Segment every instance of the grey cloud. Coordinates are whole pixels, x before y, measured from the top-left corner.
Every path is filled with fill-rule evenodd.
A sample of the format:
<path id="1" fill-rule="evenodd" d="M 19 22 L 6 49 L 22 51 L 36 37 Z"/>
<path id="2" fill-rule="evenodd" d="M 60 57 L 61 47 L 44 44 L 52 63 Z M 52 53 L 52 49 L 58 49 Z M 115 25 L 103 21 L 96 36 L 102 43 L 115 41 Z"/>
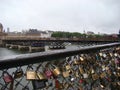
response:
<path id="1" fill-rule="evenodd" d="M 105 33 L 118 33 L 118 31 L 120 27 L 120 14 L 119 10 L 120 6 L 120 0 L 1 0 L 0 7 L 0 12 L 2 12 L 0 15 L 0 22 L 4 24 L 4 27 L 9 27 L 13 30 L 20 30 L 26 28 L 31 28 L 46 29 L 59 30 L 70 31 L 74 31 L 83 32 L 84 28 L 87 31 L 92 30 L 90 31 Z"/>

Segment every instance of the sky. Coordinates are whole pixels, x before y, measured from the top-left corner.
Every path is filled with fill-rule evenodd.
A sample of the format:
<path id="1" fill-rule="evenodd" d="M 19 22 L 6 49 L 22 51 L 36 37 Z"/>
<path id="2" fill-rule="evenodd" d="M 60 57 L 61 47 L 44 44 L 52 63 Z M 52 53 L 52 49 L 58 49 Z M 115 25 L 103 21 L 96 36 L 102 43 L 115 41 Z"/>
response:
<path id="1" fill-rule="evenodd" d="M 34 29 L 43 30 L 62 31 L 73 32 L 77 32 L 84 33 L 82 32 L 92 31 L 95 33 L 105 33 L 109 34 L 118 33 L 120 28 L 120 9 L 119 11 L 120 5 L 120 0 L 0 0 L 0 23 L 4 24 L 3 25 L 5 30 L 9 27 L 11 32 L 12 31 L 20 31 L 32 28 Z"/>

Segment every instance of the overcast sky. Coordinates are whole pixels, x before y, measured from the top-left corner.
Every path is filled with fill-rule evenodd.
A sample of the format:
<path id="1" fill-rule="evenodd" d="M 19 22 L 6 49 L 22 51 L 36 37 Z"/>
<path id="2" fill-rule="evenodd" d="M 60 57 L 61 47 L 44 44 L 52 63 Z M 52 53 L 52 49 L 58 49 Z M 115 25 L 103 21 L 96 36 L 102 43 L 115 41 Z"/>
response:
<path id="1" fill-rule="evenodd" d="M 120 28 L 120 0 L 0 0 L 0 21 L 3 25 L 6 30 L 8 26 L 10 29 L 10 31 L 22 31 L 22 29 L 37 28 L 35 29 L 44 30 L 62 31 L 77 32 L 83 33 L 84 29 L 86 31 L 92 31 L 96 33 L 100 32 L 101 33 L 107 33 L 109 34 L 114 33 L 118 33 L 118 32 Z"/>

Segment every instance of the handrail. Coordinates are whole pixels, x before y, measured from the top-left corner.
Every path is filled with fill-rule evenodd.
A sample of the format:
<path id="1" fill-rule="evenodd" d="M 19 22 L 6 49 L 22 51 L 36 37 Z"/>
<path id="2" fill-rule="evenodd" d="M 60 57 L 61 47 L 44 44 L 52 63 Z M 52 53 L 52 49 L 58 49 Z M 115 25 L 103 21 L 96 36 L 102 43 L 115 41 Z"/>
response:
<path id="1" fill-rule="evenodd" d="M 58 59 L 63 58 L 70 56 L 71 56 L 82 53 L 86 53 L 101 50 L 99 49 L 103 49 L 116 46 L 120 46 L 120 43 L 112 43 L 108 44 L 98 45 L 81 48 L 75 49 L 69 49 L 59 50 L 53 51 L 41 52 L 26 54 L 16 55 L 8 57 L 0 58 L 0 69 L 12 68 L 14 67 L 26 65 L 30 64 L 37 63 L 45 61 Z"/>

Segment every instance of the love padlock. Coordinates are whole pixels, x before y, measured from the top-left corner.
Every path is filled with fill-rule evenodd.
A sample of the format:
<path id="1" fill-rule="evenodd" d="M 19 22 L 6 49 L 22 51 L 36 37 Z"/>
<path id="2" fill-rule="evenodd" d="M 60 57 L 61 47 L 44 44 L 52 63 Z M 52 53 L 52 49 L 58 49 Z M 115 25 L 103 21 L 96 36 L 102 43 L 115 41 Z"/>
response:
<path id="1" fill-rule="evenodd" d="M 24 73 L 23 72 L 22 68 L 17 68 L 17 69 L 14 73 L 14 79 L 17 79 L 22 77 Z"/>
<path id="2" fill-rule="evenodd" d="M 13 77 L 6 71 L 3 71 L 3 75 L 2 73 L 3 77 L 3 78 L 5 82 L 5 83 L 9 83 L 13 81 Z"/>
<path id="3" fill-rule="evenodd" d="M 34 80 L 38 79 L 37 74 L 33 69 L 32 66 L 28 66 L 27 68 L 26 75 L 26 79 L 29 80 Z"/>
<path id="4" fill-rule="evenodd" d="M 57 76 L 61 74 L 59 67 L 58 67 L 54 65 L 52 65 L 52 69 L 53 67 L 52 71 L 55 76 Z"/>
<path id="5" fill-rule="evenodd" d="M 49 69 L 47 69 L 44 71 L 47 78 L 49 78 L 53 76 L 53 74 L 51 70 Z"/>

